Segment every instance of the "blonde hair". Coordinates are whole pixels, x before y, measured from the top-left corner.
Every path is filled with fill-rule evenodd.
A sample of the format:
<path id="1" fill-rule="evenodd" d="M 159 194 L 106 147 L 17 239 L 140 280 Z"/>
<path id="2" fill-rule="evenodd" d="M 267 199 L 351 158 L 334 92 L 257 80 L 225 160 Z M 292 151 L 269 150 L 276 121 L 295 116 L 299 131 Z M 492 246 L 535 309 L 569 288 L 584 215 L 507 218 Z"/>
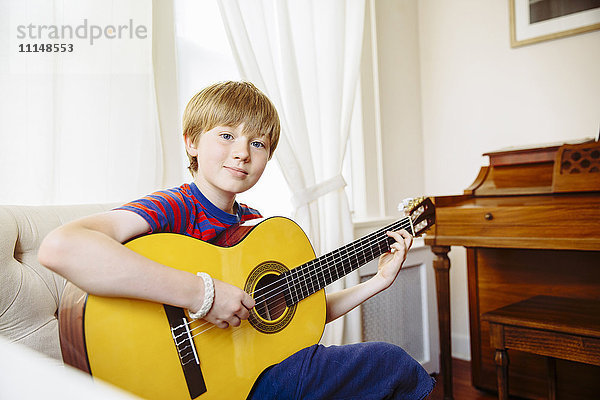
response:
<path id="1" fill-rule="evenodd" d="M 196 144 L 201 134 L 212 129 L 217 126 L 224 126 L 237 127 L 244 123 L 243 133 L 254 137 L 259 136 L 266 136 L 269 140 L 269 160 L 278 144 L 280 132 L 280 124 L 278 114 L 274 106 L 267 96 L 263 93 L 250 82 L 227 81 L 214 84 L 202 90 L 192 97 L 187 105 L 183 115 L 183 135 Z M 188 168 L 194 177 L 198 167 L 197 159 L 188 154 L 190 164 Z"/>

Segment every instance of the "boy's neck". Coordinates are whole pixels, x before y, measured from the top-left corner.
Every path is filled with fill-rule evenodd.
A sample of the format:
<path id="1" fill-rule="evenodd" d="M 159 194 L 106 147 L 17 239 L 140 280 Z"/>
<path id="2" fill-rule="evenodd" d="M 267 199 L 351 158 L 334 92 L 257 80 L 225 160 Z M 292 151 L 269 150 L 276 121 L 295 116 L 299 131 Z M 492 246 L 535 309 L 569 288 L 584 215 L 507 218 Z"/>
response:
<path id="1" fill-rule="evenodd" d="M 234 194 L 230 195 L 228 194 L 220 193 L 213 188 L 205 182 L 197 177 L 194 180 L 194 182 L 202 194 L 214 205 L 225 212 L 231 214 L 235 214 L 236 210 L 234 210 L 236 195 Z"/>

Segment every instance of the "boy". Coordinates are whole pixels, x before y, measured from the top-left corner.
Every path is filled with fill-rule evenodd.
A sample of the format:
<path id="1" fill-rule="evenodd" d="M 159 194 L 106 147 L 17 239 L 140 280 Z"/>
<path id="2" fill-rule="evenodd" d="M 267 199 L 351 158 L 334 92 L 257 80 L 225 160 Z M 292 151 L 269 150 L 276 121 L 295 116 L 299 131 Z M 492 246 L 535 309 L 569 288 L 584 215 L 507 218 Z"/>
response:
<path id="1" fill-rule="evenodd" d="M 269 99 L 252 84 L 245 82 L 225 82 L 210 86 L 194 96 L 187 106 L 183 116 L 184 140 L 194 182 L 170 190 L 157 192 L 111 211 L 68 223 L 49 234 L 44 240 L 39 251 L 39 259 L 42 264 L 62 275 L 87 292 L 103 296 L 114 296 L 144 299 L 188 309 L 192 316 L 204 319 L 220 328 L 237 327 L 255 305 L 254 299 L 241 289 L 202 273 L 197 276 L 156 263 L 124 247 L 121 243 L 140 235 L 158 232 L 175 232 L 210 241 L 232 224 L 261 216 L 256 210 L 236 202 L 236 195 L 249 189 L 257 182 L 277 145 L 280 129 L 278 114 Z M 382 343 L 364 343 L 359 345 L 326 347 L 314 345 L 299 352 L 264 372 L 256 382 L 250 398 L 347 398 L 359 396 L 363 398 L 399 398 L 422 399 L 430 392 L 433 382 L 420 365 L 398 347 Z M 367 282 L 327 296 L 326 318 L 328 323 L 346 313 L 375 294 L 391 285 L 402 266 L 413 238 L 405 231 L 387 233 L 396 240 L 391 251 L 380 258 L 378 273 Z"/>

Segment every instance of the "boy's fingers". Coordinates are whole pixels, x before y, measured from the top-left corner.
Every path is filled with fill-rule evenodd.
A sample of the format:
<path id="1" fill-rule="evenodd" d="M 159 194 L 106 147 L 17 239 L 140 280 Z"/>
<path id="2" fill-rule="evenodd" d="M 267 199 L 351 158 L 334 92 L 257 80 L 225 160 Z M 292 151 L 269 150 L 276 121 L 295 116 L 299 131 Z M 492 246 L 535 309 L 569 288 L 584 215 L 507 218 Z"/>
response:
<path id="1" fill-rule="evenodd" d="M 238 312 L 237 315 L 240 319 L 245 320 L 249 318 L 249 313 L 248 309 L 244 308 Z"/>
<path id="2" fill-rule="evenodd" d="M 408 247 L 409 249 L 412 244 L 413 240 L 413 236 L 407 231 L 403 229 L 399 231 L 398 232 L 406 245 L 407 249 Z"/>
<path id="3" fill-rule="evenodd" d="M 403 229 L 396 231 L 390 231 L 386 234 L 396 240 L 396 242 L 392 244 L 391 249 L 392 252 L 403 250 L 405 251 L 411 247 L 413 239 L 412 235 Z"/>
<path id="4" fill-rule="evenodd" d="M 245 308 L 249 310 L 253 308 L 255 305 L 255 301 L 250 295 L 246 294 L 242 300 L 242 303 Z"/>
<path id="5" fill-rule="evenodd" d="M 402 230 L 394 231 L 389 231 L 388 230 L 387 235 L 393 238 L 398 242 L 411 243 L 413 238 L 411 234 L 407 231 L 403 229 Z"/>
<path id="6" fill-rule="evenodd" d="M 406 249 L 406 244 L 402 241 L 400 242 L 394 242 L 396 243 L 392 244 L 391 249 L 393 252 L 396 251 L 402 251 Z"/>

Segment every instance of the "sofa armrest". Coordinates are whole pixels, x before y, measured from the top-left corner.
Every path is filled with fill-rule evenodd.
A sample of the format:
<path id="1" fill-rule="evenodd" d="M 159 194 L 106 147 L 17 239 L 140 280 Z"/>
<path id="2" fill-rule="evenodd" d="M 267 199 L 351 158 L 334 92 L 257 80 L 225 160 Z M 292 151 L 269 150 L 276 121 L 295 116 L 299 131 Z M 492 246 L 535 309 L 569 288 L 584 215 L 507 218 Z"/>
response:
<path id="1" fill-rule="evenodd" d="M 57 313 L 59 301 L 66 282 L 64 278 L 42 266 L 37 259 L 37 252 L 43 238 L 53 229 L 71 220 L 113 208 L 115 204 L 99 204 L 97 205 L 50 206 L 0 206 L 0 334 L 12 342 L 17 342 L 58 360 L 62 360 L 59 341 Z"/>

